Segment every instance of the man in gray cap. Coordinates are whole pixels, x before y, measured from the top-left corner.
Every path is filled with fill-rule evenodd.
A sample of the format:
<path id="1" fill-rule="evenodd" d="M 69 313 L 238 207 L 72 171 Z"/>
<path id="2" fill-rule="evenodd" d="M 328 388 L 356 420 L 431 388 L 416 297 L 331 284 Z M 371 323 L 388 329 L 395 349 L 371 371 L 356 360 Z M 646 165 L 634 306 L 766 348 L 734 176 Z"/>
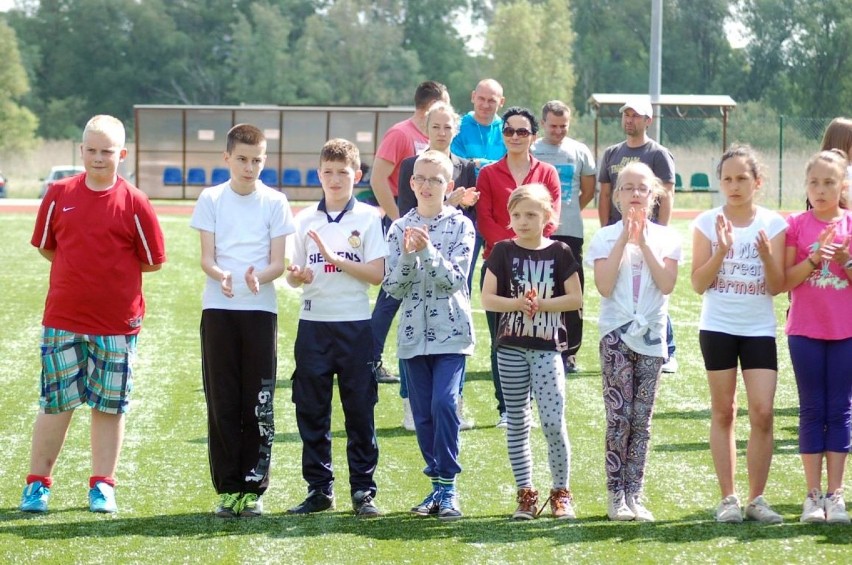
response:
<path id="1" fill-rule="evenodd" d="M 638 161 L 647 164 L 661 181 L 667 193 L 661 198 L 652 218 L 658 224 L 667 225 L 670 219 L 674 198 L 675 169 L 672 155 L 669 150 L 646 135 L 653 118 L 653 110 L 648 96 L 630 97 L 620 109 L 622 116 L 622 127 L 627 137 L 625 141 L 611 146 L 605 150 L 599 169 L 598 180 L 600 184 L 598 211 L 601 226 L 611 225 L 620 219 L 621 215 L 612 203 L 612 189 L 615 185 L 619 171 L 629 163 Z"/>
<path id="2" fill-rule="evenodd" d="M 674 191 L 675 171 L 673 158 L 670 151 L 646 135 L 653 118 L 653 110 L 649 96 L 634 96 L 629 98 L 620 109 L 622 116 L 622 127 L 627 137 L 625 141 L 608 147 L 604 153 L 599 170 L 598 178 L 600 186 L 598 212 L 601 226 L 611 225 L 621 219 L 621 215 L 613 204 L 611 191 L 616 184 L 618 173 L 629 163 L 638 161 L 647 164 L 664 185 L 665 193 L 659 200 L 652 214 L 652 221 L 662 225 L 667 225 L 671 217 L 674 201 Z M 663 373 L 673 373 L 677 371 L 678 365 L 675 355 L 675 345 L 672 325 L 670 317 L 667 321 L 667 334 L 668 358 L 662 368 Z"/>

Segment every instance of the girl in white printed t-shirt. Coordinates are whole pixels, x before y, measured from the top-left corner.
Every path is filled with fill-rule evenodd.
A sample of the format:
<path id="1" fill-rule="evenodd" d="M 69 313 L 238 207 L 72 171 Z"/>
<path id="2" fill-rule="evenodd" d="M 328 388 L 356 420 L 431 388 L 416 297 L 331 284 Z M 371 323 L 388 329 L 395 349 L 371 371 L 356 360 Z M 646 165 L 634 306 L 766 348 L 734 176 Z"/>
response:
<path id="1" fill-rule="evenodd" d="M 703 297 L 699 329 L 699 340 L 709 384 L 711 401 L 710 447 L 722 497 L 714 515 L 719 522 L 740 522 L 744 519 L 740 501 L 735 492 L 736 447 L 735 442 L 737 367 L 741 368 L 747 396 L 750 432 L 746 455 L 749 481 L 749 502 L 745 509 L 745 518 L 766 523 L 781 523 L 783 518 L 771 508 L 763 497 L 773 453 L 773 405 L 777 379 L 776 320 L 772 297 L 784 289 L 784 242 L 786 222 L 780 215 L 757 205 L 755 199 L 763 181 L 762 168 L 753 150 L 747 146 L 733 146 L 723 154 L 718 169 L 721 191 L 726 199 L 725 205 L 703 212 L 693 223 L 693 257 L 691 279 L 693 289 Z"/>

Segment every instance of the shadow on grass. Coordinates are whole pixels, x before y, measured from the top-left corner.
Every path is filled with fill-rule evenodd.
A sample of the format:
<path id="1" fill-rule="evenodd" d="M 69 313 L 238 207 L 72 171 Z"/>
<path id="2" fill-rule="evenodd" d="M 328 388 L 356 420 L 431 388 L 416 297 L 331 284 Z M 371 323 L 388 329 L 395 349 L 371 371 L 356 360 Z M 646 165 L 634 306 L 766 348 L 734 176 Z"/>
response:
<path id="1" fill-rule="evenodd" d="M 596 369 L 585 370 L 581 367 L 580 371 L 576 372 L 577 373 L 566 374 L 566 380 L 575 380 L 593 377 L 598 378 L 600 377 L 600 371 Z M 483 381 L 492 382 L 492 376 L 490 371 L 477 371 L 475 372 L 467 372 L 465 375 L 466 382 L 475 381 Z"/>
<path id="2" fill-rule="evenodd" d="M 709 408 L 708 409 L 676 411 L 672 410 L 655 412 L 653 416 L 654 420 L 680 419 L 693 420 L 705 420 L 709 421 L 711 416 Z M 784 408 L 776 408 L 773 414 L 777 417 L 798 417 L 798 407 L 788 407 Z M 741 407 L 737 411 L 737 418 L 745 418 L 749 415 L 747 408 Z"/>
<path id="3" fill-rule="evenodd" d="M 492 382 L 492 375 L 490 371 L 469 371 L 465 373 L 465 382 L 478 381 L 483 381 Z"/>
<path id="4" fill-rule="evenodd" d="M 414 438 L 415 436 L 414 432 L 407 431 L 401 426 L 378 428 L 376 430 L 376 435 L 380 438 L 391 438 L 407 436 Z M 274 437 L 274 442 L 294 443 L 300 443 L 301 439 L 298 432 L 287 432 L 283 433 L 277 433 Z M 331 438 L 345 439 L 348 437 L 346 431 L 344 429 L 331 431 Z M 207 436 L 189 440 L 188 443 L 197 444 L 207 444 Z"/>
<path id="5" fill-rule="evenodd" d="M 406 513 L 395 513 L 371 520 L 358 519 L 347 512 L 334 512 L 308 516 L 291 516 L 284 514 L 269 514 L 261 518 L 223 520 L 206 513 L 195 513 L 139 517 L 114 517 L 94 516 L 83 510 L 69 515 L 69 521 L 53 520 L 51 514 L 39 520 L 24 519 L 19 512 L 7 508 L 0 511 L 0 536 L 14 536 L 31 540 L 46 540 L 135 536 L 171 538 L 176 537 L 204 539 L 225 537 L 266 535 L 277 539 L 304 538 L 327 535 L 347 535 L 383 541 L 422 541 L 437 540 L 471 544 L 502 544 L 548 539 L 554 544 L 601 542 L 650 542 L 680 544 L 725 539 L 747 542 L 764 539 L 780 541 L 798 537 L 813 537 L 818 544 L 851 545 L 852 539 L 847 528 L 794 522 L 770 526 L 755 523 L 720 524 L 708 519 L 705 512 L 681 520 L 650 523 L 613 523 L 601 516 L 581 519 L 570 523 L 546 518 L 528 522 L 515 522 L 502 515 L 468 517 L 452 523 L 445 523 L 433 518 L 418 518 Z M 799 507 L 791 507 L 790 512 L 797 511 Z"/>
<path id="6" fill-rule="evenodd" d="M 709 443 L 706 441 L 696 442 L 654 445 L 652 448 L 654 452 L 686 452 L 709 451 Z M 775 438 L 773 454 L 793 454 L 798 453 L 798 439 L 779 439 Z M 747 445 L 747 440 L 736 440 L 736 445 L 737 451 L 744 455 Z"/>

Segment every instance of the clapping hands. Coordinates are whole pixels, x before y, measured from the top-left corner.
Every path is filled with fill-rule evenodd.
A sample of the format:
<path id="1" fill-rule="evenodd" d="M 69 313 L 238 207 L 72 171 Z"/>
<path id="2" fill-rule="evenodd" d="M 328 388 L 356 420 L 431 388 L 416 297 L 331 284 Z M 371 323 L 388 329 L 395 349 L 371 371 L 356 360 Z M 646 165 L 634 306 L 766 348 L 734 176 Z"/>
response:
<path id="1" fill-rule="evenodd" d="M 409 226 L 405 228 L 403 238 L 403 248 L 405 253 L 415 253 L 425 249 L 430 240 L 429 237 L 428 227 L 424 225 L 421 227 L 415 227 Z"/>

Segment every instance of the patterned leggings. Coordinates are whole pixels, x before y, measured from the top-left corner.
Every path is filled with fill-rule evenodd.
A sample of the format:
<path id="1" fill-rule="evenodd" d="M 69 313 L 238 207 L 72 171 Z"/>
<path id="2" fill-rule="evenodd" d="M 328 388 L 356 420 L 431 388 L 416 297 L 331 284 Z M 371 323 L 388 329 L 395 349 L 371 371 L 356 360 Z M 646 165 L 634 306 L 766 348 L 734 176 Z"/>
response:
<path id="1" fill-rule="evenodd" d="M 620 338 L 617 329 L 602 338 L 600 342 L 600 354 L 603 383 L 603 395 L 607 424 L 605 438 L 605 464 L 607 476 L 607 489 L 611 492 L 624 491 L 629 494 L 641 493 L 643 484 L 646 460 L 649 449 L 651 421 L 659 376 L 664 358 L 639 354 L 628 348 Z"/>
<path id="2" fill-rule="evenodd" d="M 530 393 L 534 395 L 539 411 L 542 429 L 548 446 L 548 460 L 554 488 L 567 488 L 570 469 L 570 445 L 564 416 L 565 400 L 565 384 L 563 363 L 560 352 L 500 346 L 497 350 L 500 380 L 507 411 L 507 442 L 509 459 L 517 488 L 532 487 L 531 471 L 532 457 L 530 446 L 530 432 L 532 420 Z"/>

